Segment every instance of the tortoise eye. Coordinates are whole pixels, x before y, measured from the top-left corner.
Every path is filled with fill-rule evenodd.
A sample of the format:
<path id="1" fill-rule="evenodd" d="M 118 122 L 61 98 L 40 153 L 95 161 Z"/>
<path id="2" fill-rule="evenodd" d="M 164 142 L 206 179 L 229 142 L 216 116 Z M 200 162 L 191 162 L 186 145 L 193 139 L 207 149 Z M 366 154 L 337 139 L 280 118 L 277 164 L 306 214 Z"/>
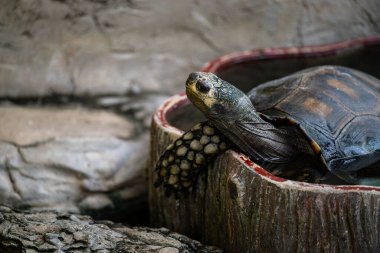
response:
<path id="1" fill-rule="evenodd" d="M 203 93 L 207 93 L 210 89 L 211 88 L 207 83 L 200 81 L 199 80 L 196 84 L 196 86 L 197 90 Z"/>

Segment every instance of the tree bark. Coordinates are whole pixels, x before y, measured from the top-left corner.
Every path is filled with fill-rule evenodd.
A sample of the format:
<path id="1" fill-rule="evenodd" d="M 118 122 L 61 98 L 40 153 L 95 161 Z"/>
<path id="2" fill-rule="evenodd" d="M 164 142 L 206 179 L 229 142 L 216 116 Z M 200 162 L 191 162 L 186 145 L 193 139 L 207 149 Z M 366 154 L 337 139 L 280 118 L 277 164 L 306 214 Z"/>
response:
<path id="1" fill-rule="evenodd" d="M 62 214 L 54 212 L 33 212 L 27 213 L 17 212 L 5 206 L 0 206 L 0 248 L 2 253 L 25 252 L 31 253 L 36 252 L 119 252 L 128 252 L 132 253 L 143 252 L 177 253 L 182 252 L 220 252 L 222 251 L 214 247 L 205 246 L 200 243 L 180 234 L 174 233 L 164 228 L 157 229 L 138 227 L 132 227 L 107 221 L 94 221 L 89 216 L 66 214 Z"/>

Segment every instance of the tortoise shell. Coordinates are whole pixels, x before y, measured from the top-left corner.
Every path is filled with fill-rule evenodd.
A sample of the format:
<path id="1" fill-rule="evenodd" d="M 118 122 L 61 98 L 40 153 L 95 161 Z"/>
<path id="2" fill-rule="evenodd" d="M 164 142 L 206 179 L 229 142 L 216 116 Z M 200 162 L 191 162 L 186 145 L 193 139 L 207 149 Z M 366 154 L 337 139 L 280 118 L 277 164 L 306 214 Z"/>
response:
<path id="1" fill-rule="evenodd" d="M 328 170 L 335 172 L 342 173 L 359 170 L 380 160 L 380 81 L 362 72 L 344 67 L 332 66 L 322 66 L 308 69 L 280 79 L 263 84 L 251 90 L 248 94 L 257 111 L 274 119 L 289 119 L 289 122 L 296 122 L 312 141 L 316 152 L 320 151 L 322 158 Z"/>

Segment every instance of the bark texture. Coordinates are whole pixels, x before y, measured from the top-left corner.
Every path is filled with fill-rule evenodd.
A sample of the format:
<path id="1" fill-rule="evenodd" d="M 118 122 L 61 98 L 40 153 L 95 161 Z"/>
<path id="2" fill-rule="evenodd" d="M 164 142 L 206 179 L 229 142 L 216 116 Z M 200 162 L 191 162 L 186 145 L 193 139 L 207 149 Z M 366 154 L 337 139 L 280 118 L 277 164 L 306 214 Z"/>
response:
<path id="1" fill-rule="evenodd" d="M 4 206 L 0 206 L 0 247 L 2 253 L 25 252 L 31 253 L 48 252 L 117 252 L 140 253 L 146 252 L 169 253 L 179 253 L 202 252 L 219 253 L 222 251 L 214 247 L 205 246 L 197 241 L 192 240 L 185 236 L 172 232 L 165 228 L 157 229 L 138 227 L 130 227 L 108 221 L 97 222 L 86 216 L 79 215 L 61 214 L 53 212 L 25 213 L 16 212 Z"/>
<path id="2" fill-rule="evenodd" d="M 229 252 L 380 252 L 380 189 L 374 190 L 352 186 L 320 186 L 290 181 L 284 181 L 271 176 L 244 156 L 233 151 L 229 151 L 214 162 L 200 178 L 195 193 L 187 197 L 182 197 L 178 200 L 165 197 L 164 190 L 150 187 L 150 196 L 151 218 L 155 226 L 164 226 L 208 244 L 216 245 Z M 151 168 L 154 168 L 154 164 L 167 145 L 178 137 L 180 133 L 167 126 L 163 126 L 156 115 L 153 120 L 151 136 Z M 151 186 L 155 178 L 155 174 L 150 174 Z"/>

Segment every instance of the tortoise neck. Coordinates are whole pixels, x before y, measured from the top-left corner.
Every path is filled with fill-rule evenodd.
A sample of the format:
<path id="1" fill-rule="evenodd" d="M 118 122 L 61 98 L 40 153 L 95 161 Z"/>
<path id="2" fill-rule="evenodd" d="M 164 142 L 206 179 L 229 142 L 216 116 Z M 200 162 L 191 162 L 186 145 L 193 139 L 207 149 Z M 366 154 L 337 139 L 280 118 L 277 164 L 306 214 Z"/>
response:
<path id="1" fill-rule="evenodd" d="M 276 127 L 276 126 L 260 117 L 249 98 L 245 96 L 241 96 L 229 109 L 218 114 L 208 114 L 207 116 L 215 126 L 225 135 L 242 151 L 253 159 L 260 162 L 267 163 L 288 163 L 294 156 L 297 151 L 292 143 L 296 137 L 291 130 Z"/>
<path id="2" fill-rule="evenodd" d="M 231 121 L 227 122 L 218 122 L 217 126 L 221 126 L 221 131 L 242 151 L 254 160 L 260 163 L 273 164 L 285 164 L 290 162 L 296 155 L 299 152 L 296 147 L 292 144 L 297 137 L 297 134 L 291 129 L 278 128 L 269 122 L 262 119 L 256 111 L 248 108 L 245 110 L 237 117 Z"/>
<path id="3" fill-rule="evenodd" d="M 234 109 L 230 114 L 229 118 L 235 122 L 236 121 L 249 121 L 265 123 L 266 121 L 263 120 L 258 114 L 255 108 L 252 103 L 248 97 L 244 96 L 235 103 Z"/>

